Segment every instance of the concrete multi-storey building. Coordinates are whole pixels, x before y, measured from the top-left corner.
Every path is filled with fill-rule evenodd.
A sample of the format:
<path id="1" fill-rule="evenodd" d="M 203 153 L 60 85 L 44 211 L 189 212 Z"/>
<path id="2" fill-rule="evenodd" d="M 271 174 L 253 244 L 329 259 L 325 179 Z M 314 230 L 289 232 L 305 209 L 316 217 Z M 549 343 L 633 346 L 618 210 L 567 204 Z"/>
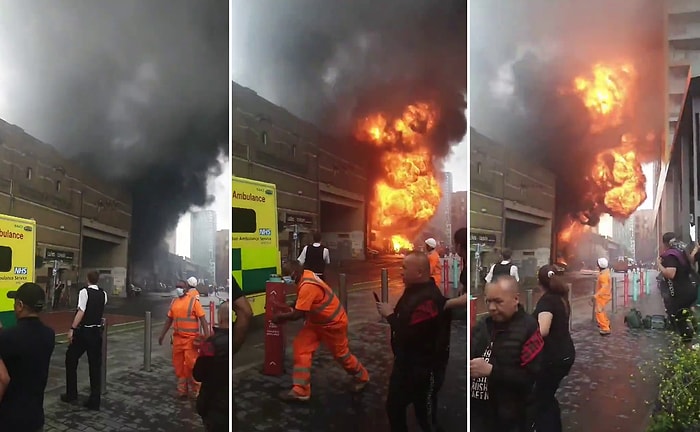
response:
<path id="1" fill-rule="evenodd" d="M 58 277 L 72 287 L 84 283 L 86 272 L 95 268 L 102 273 L 101 285 L 112 295 L 126 296 L 129 236 L 131 225 L 132 202 L 130 193 L 109 182 L 98 180 L 62 155 L 57 149 L 34 138 L 18 127 L 0 120 L 0 213 L 37 220 L 37 253 L 43 260 L 43 265 L 37 269 L 37 282 L 41 284 L 53 283 L 53 273 L 56 266 Z"/>
<path id="2" fill-rule="evenodd" d="M 174 229 L 166 235 L 165 241 L 168 247 L 168 252 L 172 254 L 177 254 L 177 237 L 176 230 Z"/>
<path id="3" fill-rule="evenodd" d="M 365 165 L 355 147 L 325 133 L 315 126 L 294 116 L 283 108 L 268 101 L 252 90 L 234 83 L 232 104 L 232 165 L 233 175 L 271 183 L 277 185 L 278 207 L 278 220 L 280 224 L 279 245 L 282 258 L 296 257 L 303 246 L 311 241 L 311 232 L 320 231 L 334 259 L 364 259 L 367 241 L 366 204 L 368 193 L 368 184 Z"/>
<path id="4" fill-rule="evenodd" d="M 216 276 L 216 262 L 215 258 L 216 238 L 216 212 L 212 210 L 204 210 L 191 213 L 190 234 L 190 256 L 193 262 L 203 268 L 204 274 L 197 276 L 201 279 L 206 279 L 213 284 Z"/>
<path id="5" fill-rule="evenodd" d="M 520 273 L 523 278 L 534 277 L 538 267 L 550 261 L 555 203 L 555 177 L 553 173 L 512 150 L 500 145 L 471 127 L 470 132 L 470 237 L 472 275 L 474 275 L 475 253 L 477 246 L 481 252 L 481 259 L 483 267 L 497 261 L 500 249 L 507 247 L 514 251 L 514 261 L 521 268 Z"/>
<path id="6" fill-rule="evenodd" d="M 216 233 L 216 248 L 215 252 L 216 270 L 216 275 L 215 279 L 218 286 L 228 286 L 228 282 L 230 278 L 230 262 L 229 260 L 231 247 L 230 246 L 231 235 L 229 230 L 218 230 Z"/>

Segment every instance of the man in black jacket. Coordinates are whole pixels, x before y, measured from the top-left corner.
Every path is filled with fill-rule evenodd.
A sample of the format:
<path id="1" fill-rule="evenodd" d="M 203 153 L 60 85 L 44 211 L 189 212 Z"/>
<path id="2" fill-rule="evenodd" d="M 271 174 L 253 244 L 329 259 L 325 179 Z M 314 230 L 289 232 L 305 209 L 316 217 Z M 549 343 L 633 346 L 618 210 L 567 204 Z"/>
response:
<path id="1" fill-rule="evenodd" d="M 218 327 L 214 327 L 214 334 L 205 341 L 200 348 L 200 352 L 193 369 L 193 378 L 201 384 L 196 406 L 198 414 L 201 416 L 207 432 L 228 432 L 229 409 L 228 404 L 229 385 L 229 323 L 230 319 L 228 302 L 223 302 L 218 309 Z"/>
<path id="2" fill-rule="evenodd" d="M 536 377 L 541 367 L 541 353 L 545 343 L 540 333 L 537 320 L 526 312 L 519 304 L 519 291 L 517 281 L 511 276 L 502 276 L 493 283 L 486 284 L 485 299 L 488 306 L 489 317 L 481 320 L 474 328 L 470 342 L 471 410 L 471 430 L 475 432 L 530 432 L 533 425 L 532 418 L 528 415 Z"/>
<path id="3" fill-rule="evenodd" d="M 405 285 L 405 291 L 394 308 L 388 303 L 377 303 L 379 313 L 386 318 L 391 327 L 391 343 L 394 356 L 394 360 L 386 406 L 392 432 L 407 432 L 406 409 L 412 403 L 420 428 L 425 432 L 438 430 L 433 422 L 437 419 L 432 412 L 436 409 L 437 399 L 436 385 L 443 378 L 449 352 L 449 343 L 450 321 L 444 313 L 444 305 L 446 300 L 430 275 L 430 264 L 427 256 L 422 253 L 413 253 L 405 257 L 403 264 L 403 277 Z"/>

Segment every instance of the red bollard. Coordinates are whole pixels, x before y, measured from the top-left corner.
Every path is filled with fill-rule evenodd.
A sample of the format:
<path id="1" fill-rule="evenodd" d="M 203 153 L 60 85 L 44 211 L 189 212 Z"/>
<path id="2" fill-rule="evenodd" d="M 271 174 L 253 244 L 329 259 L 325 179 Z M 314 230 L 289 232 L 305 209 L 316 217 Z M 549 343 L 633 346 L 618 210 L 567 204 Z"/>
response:
<path id="1" fill-rule="evenodd" d="M 470 300 L 470 328 L 471 328 L 476 325 L 477 319 L 477 302 L 476 304 L 477 298 L 475 297 L 471 297 Z"/>
<path id="2" fill-rule="evenodd" d="M 443 263 L 443 285 L 444 295 L 445 297 L 449 297 L 449 271 L 448 258 L 444 258 Z"/>
<path id="3" fill-rule="evenodd" d="M 216 321 L 216 306 L 214 302 L 210 300 L 209 307 L 209 321 L 211 330 L 213 333 L 215 325 Z"/>
<path id="4" fill-rule="evenodd" d="M 264 375 L 278 376 L 284 374 L 285 340 L 282 325 L 278 325 L 272 322 L 274 315 L 278 312 L 286 312 L 290 308 L 285 304 L 286 292 L 286 286 L 284 282 L 272 282 L 268 281 L 266 284 L 266 300 L 265 323 L 265 354 L 263 372 Z"/>
<path id="5" fill-rule="evenodd" d="M 623 303 L 625 307 L 627 307 L 629 302 L 629 278 L 627 273 L 624 274 L 623 283 L 623 288 L 624 298 Z"/>

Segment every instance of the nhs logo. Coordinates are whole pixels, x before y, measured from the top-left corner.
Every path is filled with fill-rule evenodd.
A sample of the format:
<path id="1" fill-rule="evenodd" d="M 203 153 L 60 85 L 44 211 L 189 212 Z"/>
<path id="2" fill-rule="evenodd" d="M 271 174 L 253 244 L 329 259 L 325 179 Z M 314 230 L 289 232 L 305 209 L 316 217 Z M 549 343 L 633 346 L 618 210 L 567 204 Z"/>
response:
<path id="1" fill-rule="evenodd" d="M 14 274 L 17 275 L 27 275 L 28 273 L 28 268 L 26 267 L 15 267 L 14 270 Z"/>
<path id="2" fill-rule="evenodd" d="M 262 236 L 271 236 L 271 229 L 270 229 L 263 228 L 259 229 L 259 235 Z"/>

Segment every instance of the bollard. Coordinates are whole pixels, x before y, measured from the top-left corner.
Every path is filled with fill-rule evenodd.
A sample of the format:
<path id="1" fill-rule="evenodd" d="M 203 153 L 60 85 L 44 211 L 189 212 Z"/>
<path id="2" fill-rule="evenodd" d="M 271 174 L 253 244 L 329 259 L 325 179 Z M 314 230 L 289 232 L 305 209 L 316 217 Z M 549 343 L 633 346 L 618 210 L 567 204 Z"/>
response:
<path id="1" fill-rule="evenodd" d="M 339 276 L 339 299 L 344 309 L 345 309 L 346 315 L 348 314 L 348 295 L 346 281 L 346 274 L 342 272 Z"/>
<path id="2" fill-rule="evenodd" d="M 470 328 L 472 328 L 476 325 L 477 321 L 477 306 L 476 302 L 478 297 L 470 296 Z"/>
<path id="3" fill-rule="evenodd" d="M 210 299 L 209 306 L 209 317 L 210 331 L 213 333 L 216 321 L 216 306 L 215 302 Z"/>
<path id="4" fill-rule="evenodd" d="M 145 312 L 144 329 L 144 370 L 150 373 L 151 369 L 151 362 L 152 340 L 152 319 L 150 310 Z"/>
<path id="5" fill-rule="evenodd" d="M 632 291 L 633 301 L 635 304 L 638 300 L 638 294 L 637 277 L 636 273 L 632 273 Z"/>
<path id="6" fill-rule="evenodd" d="M 645 270 L 646 273 L 645 278 L 645 286 L 646 294 L 647 296 L 651 294 L 651 281 L 652 279 L 648 270 Z"/>
<path id="7" fill-rule="evenodd" d="M 627 273 L 625 273 L 623 279 L 623 305 L 626 309 L 629 303 L 629 278 Z"/>
<path id="8" fill-rule="evenodd" d="M 573 314 L 571 310 L 572 300 L 572 284 L 568 282 L 567 286 L 568 290 L 567 301 L 568 299 L 569 311 L 569 331 L 572 331 L 573 327 Z"/>
<path id="9" fill-rule="evenodd" d="M 389 301 L 388 278 L 388 269 L 382 267 L 381 272 L 381 302 L 386 303 L 390 302 Z"/>
<path id="10" fill-rule="evenodd" d="M 107 339 L 108 331 L 107 333 L 108 323 L 106 318 L 102 318 L 102 339 L 101 354 L 102 358 L 101 367 L 101 394 L 105 395 L 107 391 Z"/>
<path id="11" fill-rule="evenodd" d="M 529 314 L 533 312 L 533 291 L 532 289 L 528 289 L 527 291 L 526 289 L 526 310 Z"/>
<path id="12" fill-rule="evenodd" d="M 611 288 L 612 292 L 612 313 L 616 313 L 618 305 L 618 286 L 616 278 L 612 278 L 612 284 Z"/>
<path id="13" fill-rule="evenodd" d="M 449 258 L 445 257 L 443 261 L 443 294 L 444 296 L 449 298 L 450 297 L 449 292 L 449 274 L 450 276 L 449 267 Z"/>

